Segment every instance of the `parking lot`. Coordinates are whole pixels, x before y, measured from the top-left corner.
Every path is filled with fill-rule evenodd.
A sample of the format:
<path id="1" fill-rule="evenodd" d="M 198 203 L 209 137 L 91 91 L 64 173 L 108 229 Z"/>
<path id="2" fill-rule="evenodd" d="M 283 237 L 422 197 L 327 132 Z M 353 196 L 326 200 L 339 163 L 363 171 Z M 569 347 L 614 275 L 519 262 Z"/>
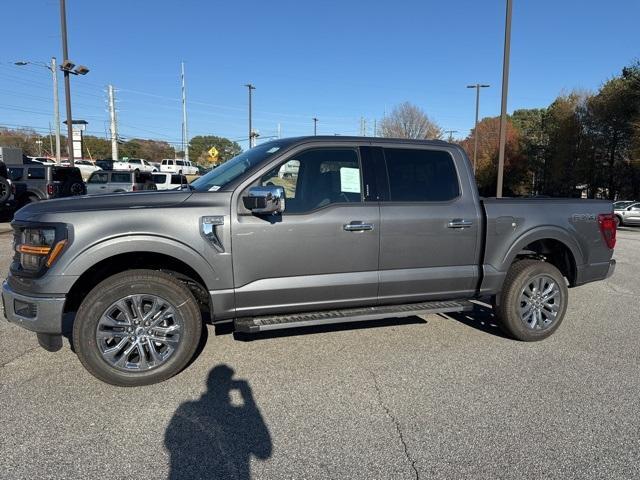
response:
<path id="1" fill-rule="evenodd" d="M 613 278 L 571 290 L 569 310 L 560 331 L 544 342 L 527 344 L 504 338 L 492 322 L 490 310 L 479 304 L 473 315 L 437 316 L 262 335 L 248 342 L 209 326 L 207 343 L 190 368 L 162 384 L 126 390 L 101 383 L 84 370 L 67 343 L 62 351 L 52 354 L 38 348 L 35 336 L 2 320 L 0 324 L 0 478 L 237 478 L 241 479 L 316 478 L 631 478 L 640 476 L 640 349 L 638 267 L 640 263 L 640 229 L 620 228 L 616 250 L 617 270 Z M 0 233 L 0 270 L 4 278 L 12 255 L 10 233 Z"/>

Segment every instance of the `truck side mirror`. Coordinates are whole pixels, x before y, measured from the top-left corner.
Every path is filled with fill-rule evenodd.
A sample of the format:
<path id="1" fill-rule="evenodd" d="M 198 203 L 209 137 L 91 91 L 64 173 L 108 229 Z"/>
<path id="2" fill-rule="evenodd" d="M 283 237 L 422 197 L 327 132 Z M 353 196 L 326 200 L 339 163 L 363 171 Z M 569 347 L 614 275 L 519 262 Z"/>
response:
<path id="1" fill-rule="evenodd" d="M 243 200 L 244 206 L 254 214 L 281 214 L 285 209 L 285 195 L 284 188 L 280 186 L 256 186 L 249 189 L 247 196 L 243 196 Z"/>

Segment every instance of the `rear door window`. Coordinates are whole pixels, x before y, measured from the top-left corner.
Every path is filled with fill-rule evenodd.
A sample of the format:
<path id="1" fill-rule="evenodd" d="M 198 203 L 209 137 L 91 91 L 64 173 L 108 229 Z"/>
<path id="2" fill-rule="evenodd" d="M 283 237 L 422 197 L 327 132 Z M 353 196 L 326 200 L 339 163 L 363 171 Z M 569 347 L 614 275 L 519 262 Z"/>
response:
<path id="1" fill-rule="evenodd" d="M 153 174 L 153 180 L 155 183 L 159 183 L 161 184 L 166 182 L 166 174 Z"/>
<path id="2" fill-rule="evenodd" d="M 452 156 L 448 152 L 440 150 L 393 148 L 384 148 L 389 182 L 390 201 L 403 202 L 440 202 L 453 200 L 460 195 L 460 188 L 457 174 Z"/>
<path id="3" fill-rule="evenodd" d="M 114 183 L 132 183 L 131 180 L 131 174 L 128 172 L 114 172 L 113 174 L 112 172 L 111 182 Z"/>
<path id="4" fill-rule="evenodd" d="M 36 179 L 45 179 L 45 169 L 42 167 L 31 167 L 27 169 L 27 178 L 35 180 Z"/>
<path id="5" fill-rule="evenodd" d="M 182 175 L 178 175 L 174 174 L 175 175 L 171 175 L 171 184 L 177 185 L 186 184 L 188 183 L 186 179 L 187 178 Z"/>

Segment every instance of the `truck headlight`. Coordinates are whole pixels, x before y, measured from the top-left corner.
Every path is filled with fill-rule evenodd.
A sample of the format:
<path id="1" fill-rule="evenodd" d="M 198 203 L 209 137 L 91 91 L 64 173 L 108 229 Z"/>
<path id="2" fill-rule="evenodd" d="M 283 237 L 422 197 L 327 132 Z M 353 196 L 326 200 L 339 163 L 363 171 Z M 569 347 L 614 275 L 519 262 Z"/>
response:
<path id="1" fill-rule="evenodd" d="M 44 266 L 48 267 L 52 265 L 63 250 L 66 245 L 66 240 L 61 240 L 56 243 L 56 228 L 42 227 L 31 228 L 27 227 L 22 232 L 20 236 L 20 242 L 15 248 L 20 256 L 20 264 L 23 270 L 31 272 L 39 272 Z"/>

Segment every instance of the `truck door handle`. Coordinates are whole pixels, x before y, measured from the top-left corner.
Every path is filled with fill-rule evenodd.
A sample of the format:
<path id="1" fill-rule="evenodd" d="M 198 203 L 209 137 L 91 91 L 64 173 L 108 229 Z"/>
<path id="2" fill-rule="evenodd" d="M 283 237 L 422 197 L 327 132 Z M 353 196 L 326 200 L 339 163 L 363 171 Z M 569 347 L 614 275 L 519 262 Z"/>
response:
<path id="1" fill-rule="evenodd" d="M 459 229 L 470 228 L 473 224 L 473 222 L 469 220 L 461 219 L 452 219 L 448 224 L 448 228 L 461 228 Z"/>
<path id="2" fill-rule="evenodd" d="M 375 225 L 371 224 L 364 223 L 360 221 L 353 221 L 351 222 L 343 225 L 343 229 L 346 231 L 350 232 L 359 231 L 369 231 L 373 230 L 374 226 Z"/>

